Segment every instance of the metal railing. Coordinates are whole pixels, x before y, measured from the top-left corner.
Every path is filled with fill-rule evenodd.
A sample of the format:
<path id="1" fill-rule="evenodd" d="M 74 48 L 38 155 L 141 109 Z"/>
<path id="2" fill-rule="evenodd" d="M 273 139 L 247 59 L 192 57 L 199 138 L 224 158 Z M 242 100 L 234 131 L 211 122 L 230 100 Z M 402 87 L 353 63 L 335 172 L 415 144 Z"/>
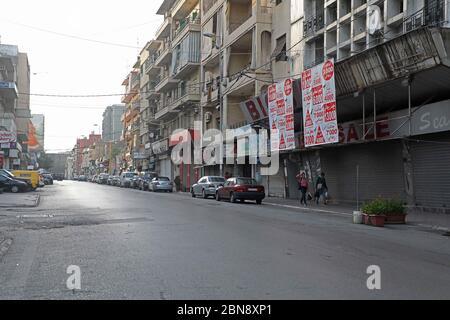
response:
<path id="1" fill-rule="evenodd" d="M 201 20 L 200 13 L 197 9 L 197 11 L 195 11 L 189 16 L 184 19 L 181 20 L 180 19 L 178 28 L 174 31 L 174 39 L 181 33 L 186 29 L 186 27 L 192 24 L 196 24 L 199 25 L 201 24 Z"/>
<path id="2" fill-rule="evenodd" d="M 324 13 L 321 13 L 314 16 L 312 16 L 306 19 L 303 24 L 304 32 L 304 37 L 307 37 L 313 35 L 318 31 L 324 28 L 325 24 Z"/>
<path id="3" fill-rule="evenodd" d="M 437 1 L 432 4 L 428 5 L 409 16 L 403 19 L 403 31 L 404 33 L 420 28 L 424 26 L 428 26 L 432 27 L 441 26 L 445 21 L 445 0 L 440 0 L 442 1 Z"/>

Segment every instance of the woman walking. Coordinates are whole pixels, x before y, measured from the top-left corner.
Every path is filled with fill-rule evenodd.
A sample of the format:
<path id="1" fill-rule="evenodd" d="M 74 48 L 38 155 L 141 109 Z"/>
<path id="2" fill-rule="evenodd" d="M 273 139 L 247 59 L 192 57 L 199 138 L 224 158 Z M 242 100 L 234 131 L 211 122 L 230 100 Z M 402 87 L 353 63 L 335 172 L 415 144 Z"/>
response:
<path id="1" fill-rule="evenodd" d="M 300 202 L 305 206 L 307 206 L 307 198 L 308 182 L 305 172 L 301 172 L 303 173 L 299 173 L 296 178 L 298 182 L 299 186 L 300 194 L 301 194 L 301 198 Z"/>

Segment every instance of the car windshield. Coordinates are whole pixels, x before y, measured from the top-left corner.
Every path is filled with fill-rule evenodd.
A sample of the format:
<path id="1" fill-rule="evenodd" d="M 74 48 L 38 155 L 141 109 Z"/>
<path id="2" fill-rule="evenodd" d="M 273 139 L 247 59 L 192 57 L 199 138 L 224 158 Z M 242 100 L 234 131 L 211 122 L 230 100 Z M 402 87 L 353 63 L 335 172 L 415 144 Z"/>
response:
<path id="1" fill-rule="evenodd" d="M 159 181 L 169 181 L 171 180 L 167 177 L 160 177 L 156 179 Z"/>
<path id="2" fill-rule="evenodd" d="M 240 185 L 256 185 L 257 183 L 255 179 L 249 178 L 238 178 L 237 180 L 237 184 Z"/>
<path id="3" fill-rule="evenodd" d="M 134 173 L 126 173 L 125 176 L 127 178 L 131 178 L 135 176 L 136 175 L 138 174 Z"/>
<path id="4" fill-rule="evenodd" d="M 225 179 L 221 177 L 209 177 L 209 181 L 212 182 L 225 182 Z"/>
<path id="5" fill-rule="evenodd" d="M 9 171 L 5 169 L 1 169 L 0 172 L 0 174 L 2 174 L 8 177 L 15 177 L 14 174 L 13 174 Z"/>

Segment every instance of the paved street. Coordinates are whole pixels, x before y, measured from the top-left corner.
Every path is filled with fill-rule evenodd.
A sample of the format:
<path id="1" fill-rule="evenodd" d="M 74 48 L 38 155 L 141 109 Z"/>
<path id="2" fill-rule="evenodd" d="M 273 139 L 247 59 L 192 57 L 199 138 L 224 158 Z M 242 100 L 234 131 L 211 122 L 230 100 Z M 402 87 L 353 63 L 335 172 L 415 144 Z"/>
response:
<path id="1" fill-rule="evenodd" d="M 450 238 L 437 231 L 416 226 L 391 226 L 380 228 L 351 224 L 348 216 L 304 211 L 267 205 L 219 203 L 214 200 L 194 199 L 182 194 L 158 194 L 79 182 L 66 181 L 41 189 L 41 200 L 38 208 L 0 209 L 0 236 L 14 240 L 0 262 L 0 299 L 270 299 L 389 299 L 418 298 L 435 299 L 450 298 Z M 381 267 L 381 290 L 369 291 L 366 286 L 366 268 L 372 264 Z M 68 265 L 78 265 L 81 269 L 81 291 L 71 292 L 66 287 Z"/>

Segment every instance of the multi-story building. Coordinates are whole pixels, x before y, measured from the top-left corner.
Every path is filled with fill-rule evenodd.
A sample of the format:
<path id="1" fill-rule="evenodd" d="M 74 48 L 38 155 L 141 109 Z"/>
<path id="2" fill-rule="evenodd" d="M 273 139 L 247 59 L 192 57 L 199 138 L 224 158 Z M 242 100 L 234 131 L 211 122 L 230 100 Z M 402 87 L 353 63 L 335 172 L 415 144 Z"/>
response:
<path id="1" fill-rule="evenodd" d="M 10 45 L 0 44 L 0 141 L 1 145 L 0 152 L 0 165 L 8 169 L 26 168 L 29 158 L 26 143 L 28 140 L 28 123 L 31 117 L 29 104 L 30 78 L 30 70 L 28 62 L 27 54 L 19 52 L 18 47 L 14 45 Z M 20 96 L 19 91 L 22 93 Z"/>
<path id="2" fill-rule="evenodd" d="M 263 0 L 250 1 L 224 0 L 220 1 L 202 0 L 202 31 L 205 36 L 202 40 L 202 79 L 204 84 L 202 88 L 202 100 L 204 129 L 210 129 L 215 128 L 223 131 L 227 129 L 245 129 L 249 124 L 249 120 L 241 108 L 241 103 L 264 92 L 272 79 L 271 65 L 272 23 L 272 2 Z M 256 174 L 254 165 L 237 165 L 231 166 L 220 166 L 206 167 L 203 173 L 214 174 L 222 174 L 228 172 L 234 175 L 252 176 Z"/>
<path id="3" fill-rule="evenodd" d="M 123 138 L 125 144 L 125 148 L 123 156 L 123 170 L 135 170 L 140 164 L 137 162 L 142 159 L 135 159 L 134 154 L 135 152 L 139 152 L 141 144 L 140 140 L 141 138 L 139 133 L 140 129 L 140 78 L 139 59 L 133 67 L 133 69 L 122 83 L 125 87 L 125 93 L 122 99 L 122 103 L 126 104 L 125 112 L 122 117 L 124 132 Z"/>
<path id="4" fill-rule="evenodd" d="M 86 174 L 90 171 L 85 169 L 89 169 L 89 163 L 88 152 L 89 148 L 102 139 L 101 135 L 98 135 L 93 132 L 87 137 L 78 139 L 73 151 L 74 157 L 74 168 L 73 173 L 76 175 Z"/>
<path id="5" fill-rule="evenodd" d="M 102 131 L 102 138 L 104 142 L 119 142 L 123 134 L 123 124 L 121 120 L 123 115 L 125 111 L 125 105 L 121 104 L 116 105 L 108 106 L 103 114 Z"/>
<path id="6" fill-rule="evenodd" d="M 297 150 L 281 155 L 285 181 L 284 196 L 297 197 L 295 174 L 303 169 L 313 181 L 321 171 L 326 172 L 330 196 L 335 202 L 354 203 L 380 197 L 398 198 L 408 202 L 409 206 L 430 210 L 445 211 L 450 203 L 450 198 L 442 195 L 450 194 L 447 183 L 450 173 L 445 169 L 450 158 L 449 143 L 450 120 L 449 69 L 449 22 L 450 10 L 448 1 L 375 1 L 341 0 L 332 1 L 310 0 L 298 1 L 290 0 L 291 27 L 289 44 L 286 49 L 290 68 L 284 77 L 300 78 L 302 71 L 333 57 L 335 61 L 336 95 L 340 143 L 333 145 L 309 149 L 304 147 L 302 133 L 302 112 L 301 91 L 299 81 L 294 84 L 297 116 L 296 129 L 298 136 Z"/>
<path id="7" fill-rule="evenodd" d="M 182 189 L 187 190 L 195 179 L 193 175 L 195 169 L 189 164 L 176 166 L 172 166 L 169 149 L 179 143 L 178 139 L 170 140 L 172 133 L 178 129 L 188 129 L 193 138 L 194 123 L 195 119 L 199 119 L 200 113 L 200 75 L 201 45 L 201 18 L 199 1 L 181 0 L 177 1 L 171 0 L 165 0 L 162 4 L 157 13 L 164 16 L 164 21 L 156 33 L 155 38 L 159 45 L 154 58 L 154 66 L 159 68 L 159 74 L 150 77 L 150 81 L 155 81 L 155 92 L 159 95 L 157 99 L 155 118 L 160 124 L 159 140 L 154 143 L 153 151 L 157 151 L 155 155 L 156 171 L 160 174 L 171 178 L 180 177 Z"/>

